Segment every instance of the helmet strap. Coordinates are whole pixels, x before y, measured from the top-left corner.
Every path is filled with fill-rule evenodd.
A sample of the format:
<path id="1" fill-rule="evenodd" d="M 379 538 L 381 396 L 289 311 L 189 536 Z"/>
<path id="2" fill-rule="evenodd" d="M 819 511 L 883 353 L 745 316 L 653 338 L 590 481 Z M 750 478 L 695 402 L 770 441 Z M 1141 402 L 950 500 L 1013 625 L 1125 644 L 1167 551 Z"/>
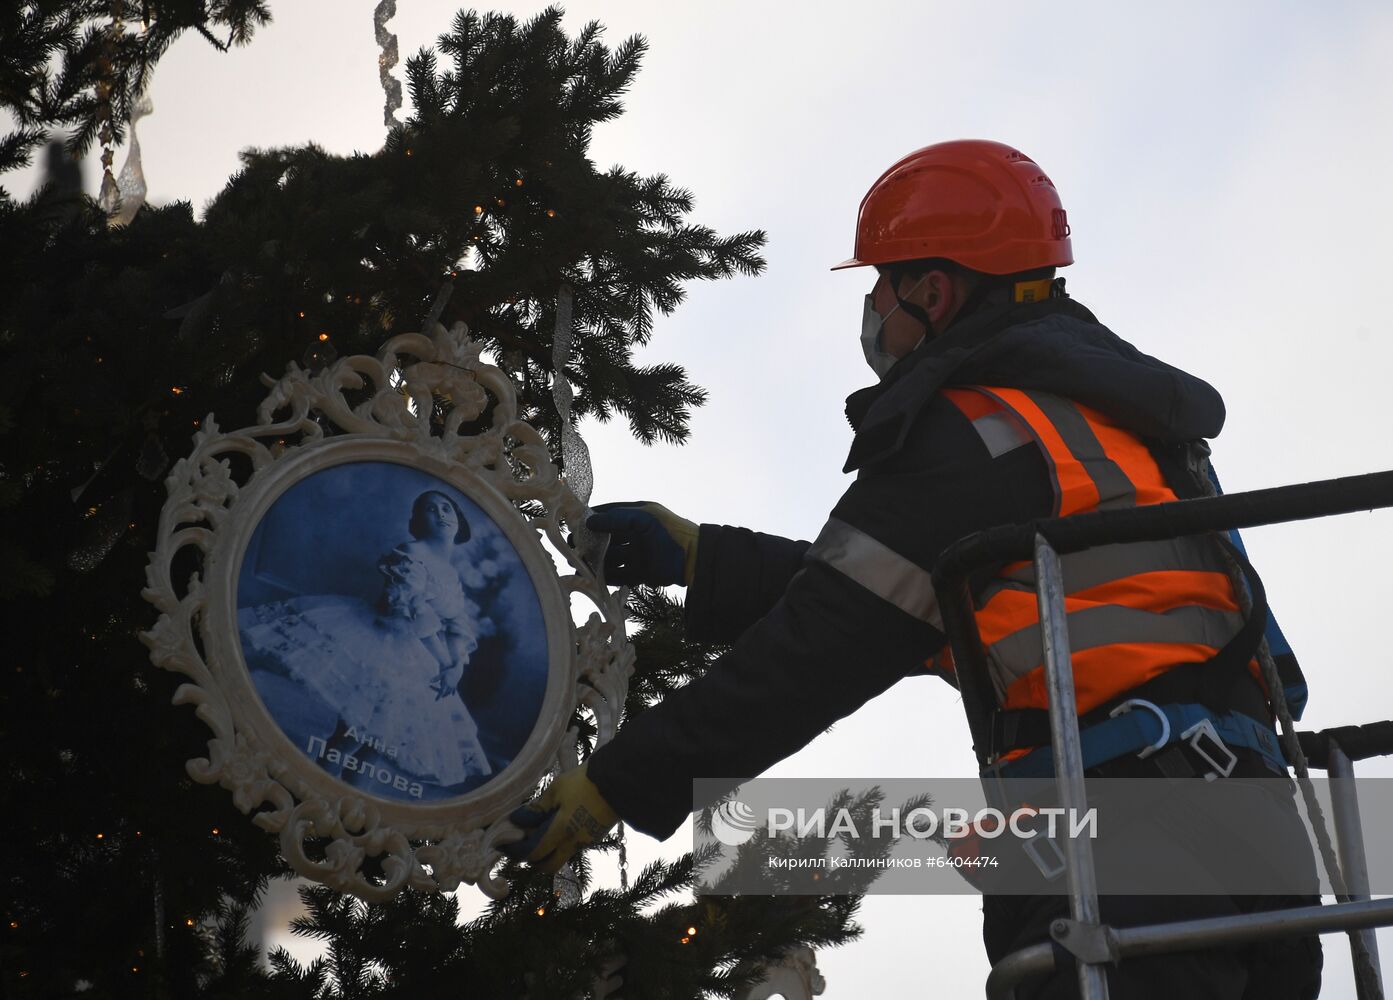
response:
<path id="1" fill-rule="evenodd" d="M 924 328 L 926 336 L 932 333 L 932 324 L 926 311 L 918 305 L 901 298 L 898 289 L 901 279 L 905 276 L 905 272 L 897 268 L 890 268 L 889 271 L 891 291 L 900 309 L 919 322 Z"/>
<path id="2" fill-rule="evenodd" d="M 977 309 L 996 303 L 1031 303 L 1053 298 L 1067 298 L 1062 277 L 1017 281 L 1008 286 L 988 279 L 980 281 L 967 296 L 954 318 L 959 320 Z M 920 323 L 928 336 L 934 332 L 927 312 L 923 308 L 900 297 L 898 287 L 901 279 L 907 275 L 899 268 L 889 267 L 888 271 L 892 293 L 900 309 Z"/>

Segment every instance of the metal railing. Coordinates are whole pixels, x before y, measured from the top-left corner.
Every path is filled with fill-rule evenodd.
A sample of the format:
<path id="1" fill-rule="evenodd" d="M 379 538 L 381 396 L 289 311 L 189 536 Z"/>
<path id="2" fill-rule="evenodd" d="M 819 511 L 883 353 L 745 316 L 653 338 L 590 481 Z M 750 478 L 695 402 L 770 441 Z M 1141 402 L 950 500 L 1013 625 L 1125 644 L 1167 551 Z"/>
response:
<path id="1" fill-rule="evenodd" d="M 1084 809 L 1086 794 L 1064 599 L 1065 592 L 1059 556 L 1100 545 L 1159 540 L 1393 506 L 1392 471 L 1258 491 L 1077 515 L 991 529 L 965 538 L 942 553 L 933 579 L 979 764 L 984 769 L 993 762 L 990 718 L 997 702 L 976 622 L 969 578 L 973 573 L 1008 562 L 1030 560 L 1035 564 L 1056 784 L 1061 808 Z M 1393 899 L 1370 901 L 1351 759 L 1393 751 L 1393 723 L 1374 724 L 1355 755 L 1343 750 L 1338 737 L 1355 729 L 1303 735 L 1302 744 L 1317 748 L 1329 768 L 1340 861 L 1349 891 L 1348 900 L 1334 904 L 1116 929 L 1102 923 L 1090 840 L 1071 837 L 1063 842 L 1071 918 L 1051 922 L 1052 940 L 1010 954 L 995 965 L 986 983 L 988 997 L 1010 1000 L 1018 983 L 1055 971 L 1058 945 L 1075 958 L 1082 1000 L 1108 1000 L 1106 966 L 1130 957 L 1235 945 L 1262 939 L 1345 931 L 1359 934 L 1374 964 L 1374 977 L 1361 977 L 1360 1000 L 1382 1000 L 1372 927 L 1393 925 Z"/>

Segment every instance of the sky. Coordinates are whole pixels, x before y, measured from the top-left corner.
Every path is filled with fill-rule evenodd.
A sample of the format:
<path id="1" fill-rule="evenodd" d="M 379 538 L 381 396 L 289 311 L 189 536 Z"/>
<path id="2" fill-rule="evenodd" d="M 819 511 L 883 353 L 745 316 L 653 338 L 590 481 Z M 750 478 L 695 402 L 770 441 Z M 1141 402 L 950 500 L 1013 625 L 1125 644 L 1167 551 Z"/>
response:
<path id="1" fill-rule="evenodd" d="M 1069 212 L 1076 263 L 1064 271 L 1071 293 L 1138 348 L 1207 379 L 1225 395 L 1230 416 L 1213 455 L 1228 492 L 1393 469 L 1386 386 L 1393 360 L 1382 297 L 1393 260 L 1393 199 L 1387 179 L 1393 159 L 1393 6 L 1373 3 L 1211 2 L 908 3 L 575 1 L 565 7 L 568 31 L 598 18 L 611 45 L 640 32 L 651 45 L 621 118 L 595 131 L 595 163 L 666 175 L 696 194 L 695 220 L 725 233 L 759 228 L 769 233 L 766 274 L 695 286 L 674 315 L 659 320 L 644 360 L 678 362 L 711 394 L 684 447 L 638 445 L 623 424 L 583 423 L 597 480 L 593 501 L 656 499 L 690 518 L 812 539 L 849 481 L 839 472 L 851 437 L 841 411 L 845 395 L 873 381 L 857 343 L 867 272 L 827 270 L 850 254 L 859 199 L 886 167 L 914 148 L 955 137 L 993 138 L 1023 149 L 1052 177 Z M 154 114 L 139 125 L 150 201 L 207 203 L 236 168 L 238 150 L 315 141 L 335 153 L 377 149 L 384 135 L 371 0 L 281 0 L 251 46 L 221 57 L 193 36 L 179 41 L 155 70 Z M 1383 641 L 1386 567 L 1393 562 L 1393 515 L 1386 511 L 1252 530 L 1244 538 L 1313 690 L 1303 729 L 1393 719 L 1392 653 Z M 975 898 L 869 897 L 862 910 L 863 940 L 817 955 L 830 999 L 914 995 L 979 996 L 986 972 Z M 769 772 L 781 776 L 899 777 L 969 775 L 975 769 L 960 703 L 946 685 L 901 684 Z M 404 56 L 430 43 L 451 24 L 453 3 L 403 0 L 392 23 Z M 1326 936 L 1326 996 L 1353 996 L 1345 942 Z M 632 837 L 633 863 L 690 846 L 686 829 L 662 845 Z M 0 179 L 21 197 L 33 187 L 33 171 Z M 1391 760 L 1361 763 L 1359 773 L 1393 778 Z M 1393 934 L 1380 934 L 1385 969 L 1393 972 Z M 498 4 L 524 18 L 538 5 Z M 86 184 L 94 194 L 100 178 L 89 162 Z"/>

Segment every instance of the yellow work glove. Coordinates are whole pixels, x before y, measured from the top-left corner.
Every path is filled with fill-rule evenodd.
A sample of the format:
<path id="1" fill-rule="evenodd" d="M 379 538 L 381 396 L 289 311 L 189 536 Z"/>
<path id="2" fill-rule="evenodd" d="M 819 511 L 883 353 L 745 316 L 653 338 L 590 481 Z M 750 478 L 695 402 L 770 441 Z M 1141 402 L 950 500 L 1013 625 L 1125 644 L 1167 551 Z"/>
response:
<path id="1" fill-rule="evenodd" d="M 690 585 L 695 573 L 699 526 L 653 501 L 605 503 L 597 507 L 585 523 L 590 530 L 610 534 L 610 541 L 605 553 L 604 568 L 606 582 L 613 584 L 643 584 L 654 586 L 675 584 Z"/>
<path id="2" fill-rule="evenodd" d="M 588 762 L 557 776 L 537 799 L 513 812 L 509 818 L 514 825 L 528 832 L 524 839 L 499 847 L 502 852 L 515 860 L 524 860 L 543 871 L 555 873 L 581 848 L 599 841 L 620 819 L 587 776 Z"/>

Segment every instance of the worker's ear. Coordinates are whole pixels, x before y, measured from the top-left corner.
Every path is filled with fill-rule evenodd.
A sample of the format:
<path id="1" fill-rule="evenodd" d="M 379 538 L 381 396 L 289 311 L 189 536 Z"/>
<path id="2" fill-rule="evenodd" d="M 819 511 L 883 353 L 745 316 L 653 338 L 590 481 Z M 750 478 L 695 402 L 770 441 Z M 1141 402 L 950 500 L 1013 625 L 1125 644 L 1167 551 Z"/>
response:
<path id="1" fill-rule="evenodd" d="M 945 321 L 960 304 L 958 292 L 953 276 L 942 270 L 933 270 L 927 275 L 922 287 L 924 291 L 924 307 L 935 329 L 941 329 Z"/>

